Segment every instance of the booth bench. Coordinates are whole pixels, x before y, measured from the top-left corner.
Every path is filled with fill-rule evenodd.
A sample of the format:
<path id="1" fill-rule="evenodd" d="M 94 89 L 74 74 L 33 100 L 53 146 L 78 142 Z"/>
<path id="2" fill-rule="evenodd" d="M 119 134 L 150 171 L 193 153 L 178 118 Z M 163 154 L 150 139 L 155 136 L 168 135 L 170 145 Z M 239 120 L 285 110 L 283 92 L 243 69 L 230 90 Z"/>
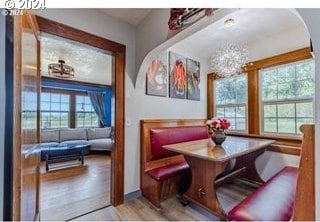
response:
<path id="1" fill-rule="evenodd" d="M 140 184 L 142 195 L 150 201 L 155 207 L 160 208 L 160 201 L 169 197 L 174 194 L 183 194 L 190 185 L 191 173 L 190 169 L 183 156 L 174 152 L 169 151 L 162 148 L 164 145 L 190 141 L 208 138 L 207 128 L 203 121 L 196 120 L 190 120 L 179 122 L 166 120 L 166 122 L 152 120 L 141 120 L 141 167 Z"/>
<path id="2" fill-rule="evenodd" d="M 231 210 L 228 215 L 228 219 L 235 221 L 287 221 L 291 220 L 300 221 L 311 221 L 315 220 L 315 203 L 314 166 L 314 125 L 304 125 L 300 128 L 303 134 L 300 164 L 299 168 L 291 167 L 286 167 L 271 178 L 254 192 Z"/>
<path id="3" fill-rule="evenodd" d="M 286 167 L 276 174 L 240 203 L 231 210 L 228 214 L 228 219 L 235 221 L 274 221 L 287 221 L 291 220 L 298 221 L 315 221 L 315 171 L 314 167 L 315 159 L 315 133 L 314 124 L 300 126 L 301 131 L 303 135 L 299 168 L 291 167 Z M 190 185 L 190 169 L 183 156 L 163 148 L 164 145 L 208 138 L 207 130 L 203 120 L 141 120 L 141 143 L 140 186 L 143 196 L 149 200 L 155 206 L 160 208 L 160 202 L 173 194 L 183 194 Z"/>

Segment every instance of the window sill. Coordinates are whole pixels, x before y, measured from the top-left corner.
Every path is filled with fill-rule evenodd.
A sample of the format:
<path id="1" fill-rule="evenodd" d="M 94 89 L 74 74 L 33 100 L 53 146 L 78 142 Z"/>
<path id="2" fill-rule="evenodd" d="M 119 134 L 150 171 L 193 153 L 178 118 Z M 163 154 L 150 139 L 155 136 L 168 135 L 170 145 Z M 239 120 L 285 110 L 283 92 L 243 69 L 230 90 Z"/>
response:
<path id="1" fill-rule="evenodd" d="M 258 138 L 272 139 L 277 140 L 286 140 L 297 141 L 301 142 L 302 140 L 302 136 L 296 136 L 284 135 L 264 134 L 260 135 L 256 134 L 249 134 L 245 132 L 236 132 L 234 131 L 230 132 L 231 131 L 227 132 L 227 135 L 238 136 L 244 136 Z"/>
<path id="2" fill-rule="evenodd" d="M 266 149 L 269 151 L 278 152 L 280 153 L 293 155 L 300 156 L 301 151 L 301 147 L 287 146 L 279 144 L 272 144 Z"/>
<path id="3" fill-rule="evenodd" d="M 299 156 L 300 155 L 302 139 L 301 137 L 293 136 L 295 137 L 290 136 L 278 135 L 263 135 L 251 134 L 240 132 L 236 132 L 232 131 L 234 132 L 228 132 L 227 135 L 235 136 L 239 136 L 256 138 L 271 139 L 276 140 L 276 142 L 268 147 L 267 150 L 270 151 Z"/>

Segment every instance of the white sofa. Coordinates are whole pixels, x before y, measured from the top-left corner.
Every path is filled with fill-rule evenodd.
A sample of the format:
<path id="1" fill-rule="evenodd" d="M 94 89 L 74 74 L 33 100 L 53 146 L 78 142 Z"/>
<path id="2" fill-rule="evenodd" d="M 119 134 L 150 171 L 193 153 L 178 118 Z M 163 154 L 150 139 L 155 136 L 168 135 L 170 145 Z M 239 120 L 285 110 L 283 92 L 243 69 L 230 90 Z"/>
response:
<path id="1" fill-rule="evenodd" d="M 41 131 L 41 144 L 46 145 L 52 145 L 61 143 L 62 144 L 67 144 L 81 142 L 87 142 L 91 145 L 89 150 L 107 150 L 112 151 L 114 143 L 114 138 L 113 127 L 107 127 L 105 128 L 72 128 L 50 129 Z"/>

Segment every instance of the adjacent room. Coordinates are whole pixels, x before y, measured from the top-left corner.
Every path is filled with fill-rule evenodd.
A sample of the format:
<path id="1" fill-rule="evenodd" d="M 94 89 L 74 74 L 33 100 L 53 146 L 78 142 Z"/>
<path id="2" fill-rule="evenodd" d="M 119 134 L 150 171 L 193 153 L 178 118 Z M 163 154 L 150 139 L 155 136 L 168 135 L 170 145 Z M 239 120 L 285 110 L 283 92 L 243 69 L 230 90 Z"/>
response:
<path id="1" fill-rule="evenodd" d="M 40 209 L 42 216 L 42 220 L 68 220 L 99 208 L 108 206 L 110 202 L 111 154 L 113 147 L 114 140 L 112 122 L 112 56 L 106 51 L 50 34 L 41 33 L 41 83 L 40 106 L 41 146 Z"/>

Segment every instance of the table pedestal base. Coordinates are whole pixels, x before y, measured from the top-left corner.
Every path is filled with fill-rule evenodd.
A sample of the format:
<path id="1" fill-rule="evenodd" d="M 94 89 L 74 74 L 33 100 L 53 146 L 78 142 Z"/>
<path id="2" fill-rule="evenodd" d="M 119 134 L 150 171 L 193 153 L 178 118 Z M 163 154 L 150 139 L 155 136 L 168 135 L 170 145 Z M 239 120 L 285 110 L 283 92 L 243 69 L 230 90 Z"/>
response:
<path id="1" fill-rule="evenodd" d="M 228 162 L 215 162 L 207 160 L 197 158 L 190 156 L 185 156 L 186 160 L 190 166 L 192 174 L 192 181 L 190 187 L 186 193 L 184 194 L 184 198 L 200 206 L 222 219 L 226 219 L 226 215 L 219 202 L 217 198 L 216 193 L 214 182 L 215 178 L 224 171 L 224 170 Z"/>
<path id="2" fill-rule="evenodd" d="M 233 169 L 234 170 L 240 169 L 241 168 L 246 167 L 246 173 L 242 176 L 241 177 L 250 181 L 261 185 L 262 184 L 266 182 L 262 180 L 258 172 L 257 171 L 255 164 L 256 159 L 265 152 L 265 148 L 264 148 L 237 158 L 236 161 L 236 163 Z"/>

